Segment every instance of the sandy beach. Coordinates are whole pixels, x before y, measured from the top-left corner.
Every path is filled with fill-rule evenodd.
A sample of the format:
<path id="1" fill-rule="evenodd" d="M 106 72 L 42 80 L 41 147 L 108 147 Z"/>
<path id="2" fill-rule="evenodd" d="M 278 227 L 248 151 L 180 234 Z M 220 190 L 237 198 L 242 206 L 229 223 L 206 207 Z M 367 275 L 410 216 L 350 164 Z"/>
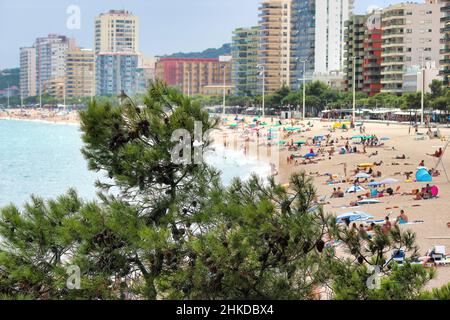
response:
<path id="1" fill-rule="evenodd" d="M 62 111 L 58 112 L 41 109 L 0 109 L 0 119 L 14 119 L 18 120 L 39 121 L 43 121 L 51 123 L 74 124 L 79 124 L 79 116 L 77 111 Z"/>
<path id="2" fill-rule="evenodd" d="M 267 135 L 270 129 L 276 140 L 284 140 L 288 143 L 292 141 L 304 141 L 311 145 L 302 145 L 297 152 L 303 156 L 311 151 L 318 153 L 322 147 L 324 154 L 318 154 L 313 163 L 301 164 L 304 158 L 299 158 L 288 164 L 287 158 L 294 152 L 283 145 L 279 146 L 279 160 L 276 179 L 280 184 L 287 184 L 291 174 L 302 170 L 314 177 L 315 184 L 320 198 L 326 197 L 324 209 L 327 213 L 338 214 L 354 211 L 363 211 L 373 216 L 375 220 L 382 220 L 388 215 L 393 222 L 403 209 L 411 222 L 420 220 L 424 223 L 401 225 L 402 229 L 409 229 L 415 232 L 421 255 L 425 255 L 426 251 L 436 245 L 446 245 L 447 254 L 450 254 L 450 229 L 447 225 L 450 221 L 450 184 L 447 180 L 443 166 L 450 172 L 450 152 L 444 153 L 442 161 L 438 168 L 440 175 L 434 178 L 430 185 L 436 185 L 439 189 L 439 197 L 426 200 L 414 200 L 414 196 L 401 194 L 425 187 L 427 183 L 407 181 L 404 172 L 413 172 L 411 179 L 415 178 L 416 170 L 422 160 L 427 168 L 435 168 L 439 158 L 428 155 L 445 148 L 446 140 L 427 137 L 427 128 L 419 128 L 420 137 L 409 125 L 364 122 L 365 135 L 376 135 L 383 145 L 376 147 L 366 147 L 366 153 L 339 154 L 339 150 L 348 142 L 351 148 L 356 147 L 358 152 L 362 152 L 362 144 L 356 144 L 359 140 L 350 138 L 360 134 L 359 126 L 349 130 L 336 129 L 333 133 L 329 131 L 334 122 L 311 120 L 303 122 L 293 122 L 284 119 L 282 126 L 274 127 L 278 120 L 269 118 L 258 120 L 269 125 L 259 129 L 259 143 L 257 143 L 256 129 L 244 129 L 241 115 L 239 124 L 233 127 L 236 122 L 233 116 L 228 116 L 220 138 L 226 137 L 228 147 L 244 149 L 249 144 L 258 145 L 258 159 L 274 162 L 274 159 L 267 155 Z M 354 180 L 354 171 L 359 164 L 381 162 L 381 165 L 372 168 L 374 172 L 381 171 L 381 177 L 373 179 L 378 181 L 392 177 L 399 182 L 383 187 L 398 190 L 398 194 L 376 198 L 381 203 L 349 207 L 351 202 L 357 201 L 357 195 L 364 195 L 368 190 L 365 184 L 360 184 L 367 190 L 359 193 L 345 193 L 344 198 L 330 198 L 334 188 L 345 190 L 352 186 L 352 182 L 333 184 L 327 184 L 328 174 L 335 176 L 335 180 L 345 180 L 344 162 L 347 168 L 347 178 Z M 428 284 L 430 288 L 441 286 L 450 282 L 450 267 L 437 267 L 437 277 Z M 325 147 L 325 141 L 322 141 L 321 147 L 311 146 L 313 137 L 328 134 L 339 142 L 334 144 L 335 153 L 331 157 L 329 153 L 330 147 Z M 450 128 L 439 128 L 441 135 L 448 139 L 450 135 Z M 302 131 L 293 131 L 288 138 L 289 131 L 284 130 L 288 128 L 302 127 Z M 250 125 L 253 121 L 253 117 L 244 115 L 244 120 Z M 248 156 L 257 156 L 250 150 L 246 150 Z M 243 140 L 239 142 L 234 141 L 236 136 Z M 407 159 L 395 159 L 403 156 Z"/>
<path id="3" fill-rule="evenodd" d="M 405 211 L 410 221 L 424 221 L 420 223 L 404 225 L 400 227 L 415 232 L 421 255 L 425 255 L 428 249 L 436 245 L 446 246 L 447 254 L 450 254 L 450 214 L 450 186 L 443 168 L 447 168 L 450 175 L 450 150 L 444 153 L 441 164 L 437 167 L 438 158 L 426 154 L 433 154 L 440 148 L 444 149 L 450 136 L 450 128 L 440 128 L 440 133 L 446 140 L 437 138 L 431 139 L 426 135 L 427 128 L 419 128 L 419 136 L 408 125 L 364 122 L 365 131 L 364 135 L 375 135 L 383 145 L 377 147 L 367 146 L 364 154 L 362 144 L 358 144 L 359 140 L 350 138 L 360 134 L 360 126 L 348 130 L 336 129 L 331 131 L 334 121 L 307 120 L 303 122 L 292 120 L 283 120 L 280 126 L 277 118 L 257 119 L 262 123 L 266 122 L 266 126 L 256 126 L 253 116 L 239 116 L 239 121 L 235 121 L 235 116 L 228 115 L 220 131 L 214 133 L 215 143 L 236 150 L 242 150 L 247 157 L 254 157 L 267 164 L 272 163 L 277 182 L 286 185 L 293 173 L 303 171 L 313 177 L 319 197 L 325 199 L 324 212 L 337 215 L 353 211 L 363 211 L 373 216 L 375 220 L 382 220 L 388 215 L 393 222 L 399 214 L 401 209 Z M 377 163 L 381 164 L 372 168 L 374 172 L 380 171 L 382 176 L 373 179 L 379 181 L 390 177 L 399 181 L 385 187 L 391 187 L 397 194 L 376 198 L 381 203 L 352 207 L 349 203 L 357 201 L 357 195 L 365 195 L 369 190 L 364 182 L 360 184 L 367 190 L 359 193 L 347 193 L 341 198 L 330 198 L 335 187 L 344 190 L 352 186 L 354 178 L 353 170 L 361 163 Z M 14 119 L 75 124 L 79 122 L 78 113 L 74 111 L 64 114 L 39 110 L 28 110 L 13 109 L 0 111 L 0 119 Z M 438 197 L 426 200 L 414 200 L 414 195 L 401 195 L 425 187 L 427 183 L 410 181 L 404 173 L 411 172 L 413 181 L 417 168 L 422 160 L 427 168 L 436 168 L 440 173 L 430 184 L 439 187 Z M 437 277 L 429 283 L 428 288 L 439 287 L 450 282 L 450 267 L 437 267 Z M 331 146 L 326 146 L 324 139 L 320 144 L 313 145 L 312 140 L 315 136 L 327 136 L 334 141 L 335 154 L 330 155 Z M 305 142 L 298 150 L 291 150 L 284 144 L 278 144 L 279 139 L 287 143 L 300 141 Z M 348 143 L 351 148 L 356 148 L 358 153 L 339 154 L 340 149 Z M 312 151 L 318 154 L 311 162 L 302 157 Z M 330 176 L 336 181 L 349 179 L 347 182 L 331 184 L 327 182 Z M 294 152 L 299 156 L 288 163 L 288 159 Z M 268 140 L 269 131 L 274 140 Z M 396 159 L 404 155 L 406 159 Z M 347 171 L 345 177 L 344 166 Z M 268 141 L 272 144 L 269 148 Z"/>

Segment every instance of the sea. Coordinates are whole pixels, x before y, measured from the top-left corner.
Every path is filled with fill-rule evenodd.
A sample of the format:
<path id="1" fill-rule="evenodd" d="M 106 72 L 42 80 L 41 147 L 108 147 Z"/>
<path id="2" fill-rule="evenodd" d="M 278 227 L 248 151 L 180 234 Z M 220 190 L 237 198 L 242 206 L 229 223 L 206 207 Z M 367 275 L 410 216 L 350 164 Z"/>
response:
<path id="1" fill-rule="evenodd" d="M 22 207 L 34 195 L 46 199 L 51 199 L 63 194 L 70 188 L 74 188 L 82 198 L 89 201 L 96 200 L 95 180 L 104 178 L 102 174 L 94 172 L 88 170 L 86 161 L 80 151 L 83 145 L 79 126 L 74 124 L 65 124 L 36 121 L 10 120 L 0 119 L 0 208 L 12 204 Z M 205 158 L 206 162 L 221 171 L 223 184 L 228 186 L 235 177 L 239 177 L 244 180 L 249 178 L 251 174 L 255 173 L 263 178 L 270 174 L 270 165 L 260 162 L 253 158 L 247 157 L 240 151 L 226 150 L 219 146 L 212 152 L 208 152 Z"/>

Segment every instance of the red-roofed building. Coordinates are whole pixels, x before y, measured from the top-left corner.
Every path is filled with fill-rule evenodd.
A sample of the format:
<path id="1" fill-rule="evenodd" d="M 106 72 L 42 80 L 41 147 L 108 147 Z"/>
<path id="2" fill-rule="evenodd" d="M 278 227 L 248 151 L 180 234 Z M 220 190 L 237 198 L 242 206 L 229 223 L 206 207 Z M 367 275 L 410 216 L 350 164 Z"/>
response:
<path id="1" fill-rule="evenodd" d="M 203 94 L 207 95 L 212 93 L 207 87 L 216 86 L 224 87 L 224 76 L 225 78 L 225 86 L 228 95 L 232 92 L 231 81 L 232 70 L 231 65 L 231 59 L 223 57 L 219 58 L 160 58 L 156 64 L 156 78 L 165 82 L 170 86 L 175 86 L 180 88 L 184 94 L 190 95 Z"/>

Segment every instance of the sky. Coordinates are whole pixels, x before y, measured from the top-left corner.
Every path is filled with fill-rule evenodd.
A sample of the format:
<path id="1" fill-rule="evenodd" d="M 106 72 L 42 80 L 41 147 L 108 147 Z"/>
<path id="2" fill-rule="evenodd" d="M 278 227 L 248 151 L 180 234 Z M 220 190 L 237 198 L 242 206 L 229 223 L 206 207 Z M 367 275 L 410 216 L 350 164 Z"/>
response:
<path id="1" fill-rule="evenodd" d="M 0 69 L 15 67 L 19 66 L 19 48 L 32 45 L 37 37 L 45 36 L 50 33 L 56 33 L 76 38 L 78 46 L 86 48 L 93 48 L 93 19 L 100 13 L 115 9 L 127 9 L 139 17 L 141 22 L 140 51 L 147 56 L 163 55 L 178 52 L 201 51 L 208 48 L 219 47 L 224 43 L 231 42 L 232 29 L 256 25 L 258 20 L 258 14 L 257 9 L 261 0 L 0 0 Z M 363 13 L 369 6 L 374 5 L 383 7 L 402 0 L 355 0 L 356 13 Z M 67 11 L 72 4 L 80 8 L 80 29 L 67 28 L 67 21 L 70 16 Z"/>

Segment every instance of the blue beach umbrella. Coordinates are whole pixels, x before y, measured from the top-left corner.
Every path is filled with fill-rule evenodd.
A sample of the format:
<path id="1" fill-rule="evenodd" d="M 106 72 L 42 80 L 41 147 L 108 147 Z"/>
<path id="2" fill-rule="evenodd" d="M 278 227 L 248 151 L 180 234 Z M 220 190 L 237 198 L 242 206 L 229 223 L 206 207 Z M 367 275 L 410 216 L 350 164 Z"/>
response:
<path id="1" fill-rule="evenodd" d="M 358 221 L 365 221 L 369 219 L 373 219 L 374 217 L 365 212 L 361 211 L 356 211 L 352 212 L 344 213 L 336 217 L 338 223 L 340 223 L 347 219 L 351 222 Z"/>
<path id="2" fill-rule="evenodd" d="M 351 187 L 346 190 L 346 193 L 356 193 L 361 192 L 366 190 L 364 188 L 360 186 L 355 186 L 355 185 Z"/>
<path id="3" fill-rule="evenodd" d="M 304 158 L 310 158 L 315 157 L 318 155 L 314 153 L 309 153 L 305 155 Z"/>

